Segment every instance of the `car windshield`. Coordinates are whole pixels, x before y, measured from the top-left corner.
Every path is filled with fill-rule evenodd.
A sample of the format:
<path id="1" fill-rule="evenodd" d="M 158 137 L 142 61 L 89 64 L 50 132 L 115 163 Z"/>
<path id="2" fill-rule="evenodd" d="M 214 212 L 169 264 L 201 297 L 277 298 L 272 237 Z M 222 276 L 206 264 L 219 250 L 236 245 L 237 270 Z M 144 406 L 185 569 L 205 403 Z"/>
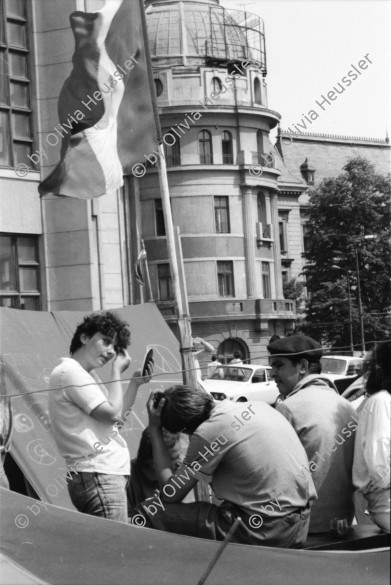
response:
<path id="1" fill-rule="evenodd" d="M 322 369 L 322 373 L 333 374 L 339 374 L 344 375 L 346 368 L 346 360 L 340 359 L 332 359 L 325 357 L 327 358 L 321 358 Z"/>
<path id="2" fill-rule="evenodd" d="M 249 368 L 239 367 L 235 367 L 217 367 L 213 374 L 211 375 L 209 379 L 216 380 L 234 381 L 247 382 L 250 378 L 252 374 L 253 370 Z"/>

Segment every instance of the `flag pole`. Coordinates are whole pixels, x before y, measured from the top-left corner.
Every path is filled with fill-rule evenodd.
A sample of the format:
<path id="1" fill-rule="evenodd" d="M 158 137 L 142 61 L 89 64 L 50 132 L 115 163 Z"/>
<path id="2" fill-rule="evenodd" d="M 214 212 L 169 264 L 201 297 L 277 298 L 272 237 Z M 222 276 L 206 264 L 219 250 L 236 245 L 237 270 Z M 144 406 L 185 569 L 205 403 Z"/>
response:
<path id="1" fill-rule="evenodd" d="M 180 284 L 178 262 L 178 258 L 175 245 L 175 236 L 170 201 L 169 189 L 163 140 L 157 104 L 152 68 L 147 29 L 147 25 L 144 4 L 144 0 L 139 0 L 140 8 L 142 29 L 144 41 L 148 79 L 152 101 L 155 124 L 159 148 L 159 155 L 158 170 L 163 212 L 164 216 L 166 231 L 167 248 L 169 258 L 174 296 L 177 307 L 177 314 L 180 346 L 181 350 L 182 364 L 184 383 L 197 389 L 197 375 L 192 347 L 192 337 L 190 316 L 184 312 L 184 306 L 188 302 L 183 300 Z"/>

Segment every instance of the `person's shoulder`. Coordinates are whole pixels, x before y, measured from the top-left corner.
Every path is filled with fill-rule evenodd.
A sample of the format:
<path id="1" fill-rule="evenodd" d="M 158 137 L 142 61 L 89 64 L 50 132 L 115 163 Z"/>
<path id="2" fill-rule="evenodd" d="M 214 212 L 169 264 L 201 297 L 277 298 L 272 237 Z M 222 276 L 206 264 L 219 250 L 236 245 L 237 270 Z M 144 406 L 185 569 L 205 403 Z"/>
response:
<path id="1" fill-rule="evenodd" d="M 61 358 L 60 359 L 59 363 L 55 366 L 51 372 L 50 376 L 55 376 L 62 373 L 63 372 L 68 368 L 68 359 L 70 358 L 63 358 L 65 357 Z"/>
<path id="2" fill-rule="evenodd" d="M 363 410 L 372 411 L 375 409 L 387 409 L 389 412 L 391 408 L 391 397 L 390 393 L 386 390 L 381 390 L 373 394 L 368 397 L 364 405 Z"/>

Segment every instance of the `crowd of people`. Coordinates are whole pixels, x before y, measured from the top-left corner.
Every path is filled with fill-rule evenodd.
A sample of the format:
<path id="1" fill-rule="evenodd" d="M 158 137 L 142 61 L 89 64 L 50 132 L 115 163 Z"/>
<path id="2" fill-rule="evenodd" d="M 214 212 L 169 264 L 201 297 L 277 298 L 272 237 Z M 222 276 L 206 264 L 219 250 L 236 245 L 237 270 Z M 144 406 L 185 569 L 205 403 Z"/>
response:
<path id="1" fill-rule="evenodd" d="M 88 315 L 77 329 L 71 342 L 70 357 L 63 358 L 50 376 L 50 387 L 58 389 L 49 395 L 49 409 L 55 441 L 70 470 L 68 489 L 73 505 L 81 512 L 130 524 L 135 516 L 143 516 L 145 526 L 174 533 L 218 540 L 224 540 L 237 518 L 242 519 L 232 539 L 236 543 L 295 548 L 303 547 L 309 535 L 326 534 L 336 520 L 351 526 L 355 515 L 354 494 L 356 489 L 363 494 L 370 517 L 382 530 L 390 532 L 390 432 L 391 342 L 379 343 L 371 358 L 367 380 L 367 397 L 357 412 L 350 403 L 339 395 L 332 382 L 321 374 L 322 349 L 316 341 L 304 334 L 272 339 L 267 348 L 272 373 L 281 394 L 275 408 L 263 402 L 237 403 L 227 400 L 216 402 L 207 391 L 178 385 L 150 397 L 147 405 L 149 424 L 142 435 L 137 458 L 131 462 L 128 447 L 120 432 L 123 412 L 132 408 L 139 387 L 151 380 L 151 366 L 144 376 L 136 370 L 124 394 L 120 375 L 129 367 L 130 357 L 127 350 L 130 340 L 129 326 L 111 312 Z M 110 361 L 111 381 L 103 386 L 95 370 Z M 205 493 L 212 497 L 198 498 L 196 488 L 199 483 L 209 486 Z M 222 365 L 216 358 L 207 366 L 211 370 Z"/>

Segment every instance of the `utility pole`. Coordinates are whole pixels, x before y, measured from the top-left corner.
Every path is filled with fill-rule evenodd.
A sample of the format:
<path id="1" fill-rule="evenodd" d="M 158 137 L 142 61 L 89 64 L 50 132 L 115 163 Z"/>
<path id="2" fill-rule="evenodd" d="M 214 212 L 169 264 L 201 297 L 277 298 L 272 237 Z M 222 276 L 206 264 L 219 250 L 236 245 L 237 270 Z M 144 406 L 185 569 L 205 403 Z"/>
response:
<path id="1" fill-rule="evenodd" d="M 357 281 L 358 301 L 359 317 L 360 323 L 361 339 L 361 343 L 362 355 L 365 356 L 365 335 L 364 331 L 363 312 L 362 306 L 361 289 L 360 278 L 359 257 L 358 246 L 356 242 L 355 245 L 356 268 L 357 276 Z"/>
<path id="2" fill-rule="evenodd" d="M 347 283 L 348 297 L 349 317 L 349 321 L 350 343 L 350 350 L 352 354 L 353 357 L 354 354 L 354 345 L 353 334 L 352 313 L 351 295 L 350 286 L 350 276 L 348 271 L 347 274 Z"/>

